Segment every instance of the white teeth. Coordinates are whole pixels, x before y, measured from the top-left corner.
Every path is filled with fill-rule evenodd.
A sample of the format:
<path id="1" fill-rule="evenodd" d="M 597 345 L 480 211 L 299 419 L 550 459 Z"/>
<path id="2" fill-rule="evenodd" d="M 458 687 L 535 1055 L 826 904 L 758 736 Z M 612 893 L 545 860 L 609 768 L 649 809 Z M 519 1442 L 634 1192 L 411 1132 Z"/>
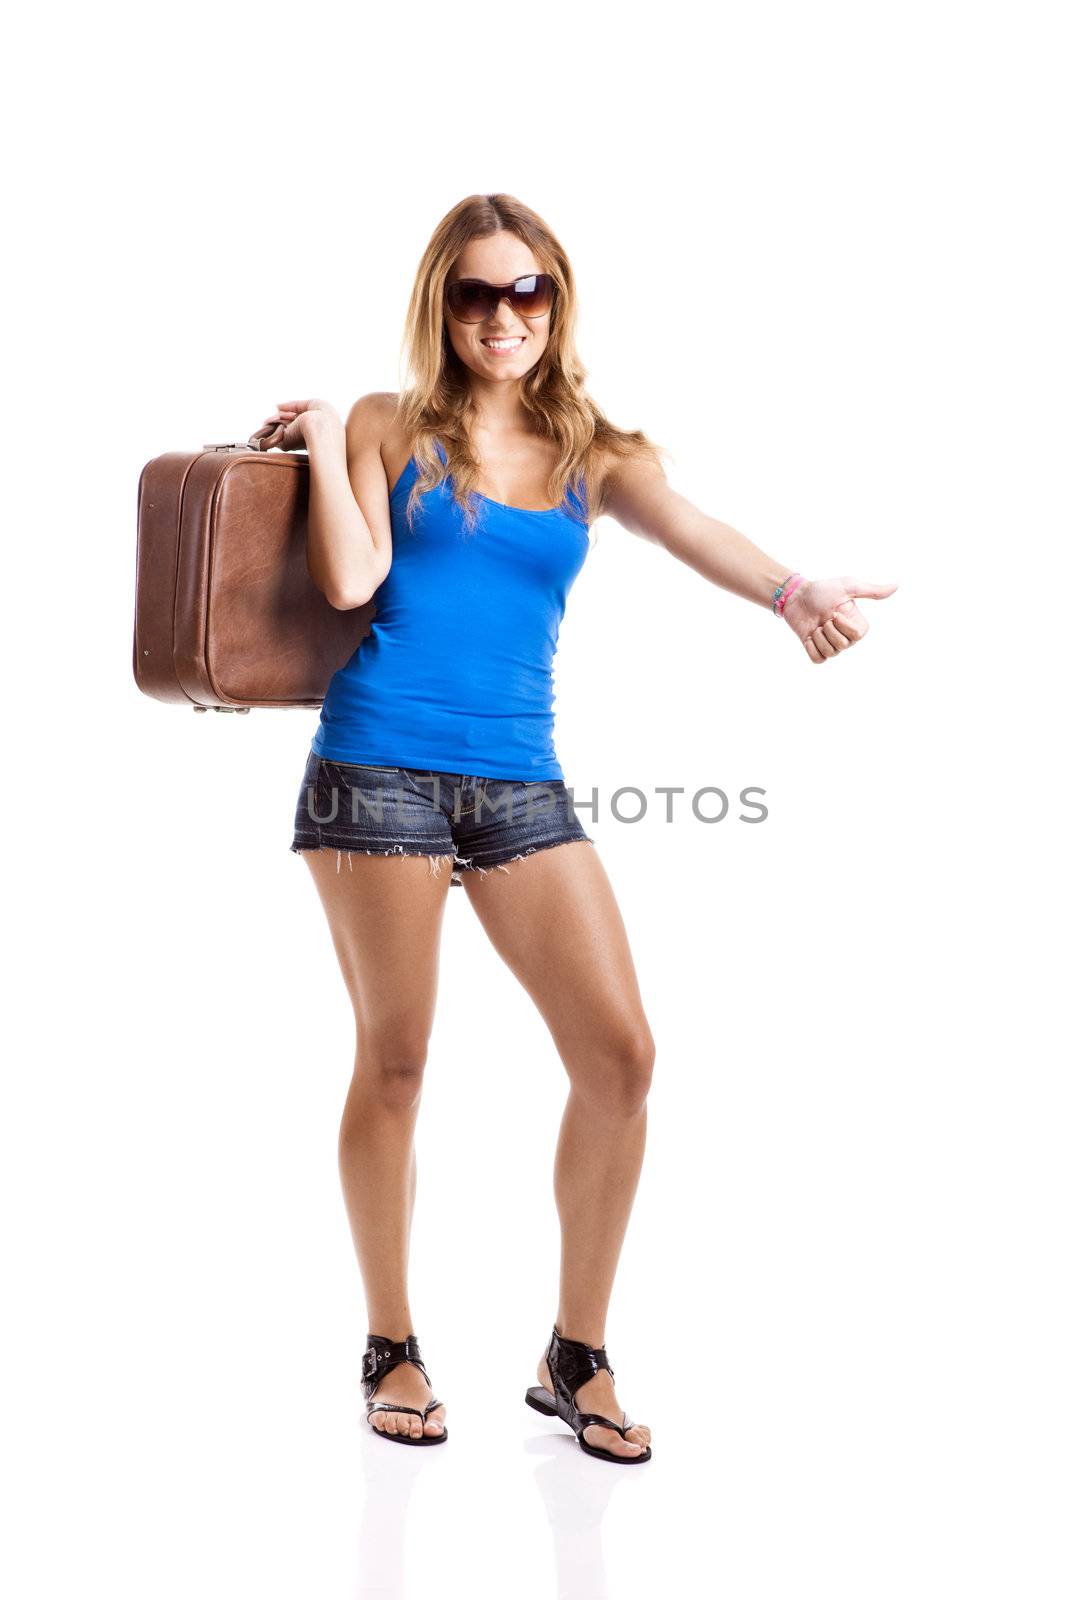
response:
<path id="1" fill-rule="evenodd" d="M 512 339 L 498 340 L 487 339 L 482 341 L 490 348 L 497 349 L 506 349 L 517 348 L 523 342 L 521 337 Z"/>

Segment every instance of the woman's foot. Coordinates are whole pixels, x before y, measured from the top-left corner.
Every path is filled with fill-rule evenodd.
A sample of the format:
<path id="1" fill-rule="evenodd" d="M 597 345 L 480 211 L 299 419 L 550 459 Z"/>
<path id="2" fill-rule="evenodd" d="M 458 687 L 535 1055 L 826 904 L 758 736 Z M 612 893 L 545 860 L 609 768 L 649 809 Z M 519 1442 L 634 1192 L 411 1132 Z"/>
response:
<path id="1" fill-rule="evenodd" d="M 433 1392 L 419 1368 L 410 1362 L 402 1362 L 390 1371 L 374 1391 L 373 1400 L 423 1408 L 433 1397 Z M 408 1412 L 375 1411 L 367 1418 L 372 1426 L 383 1432 L 405 1435 L 435 1437 L 443 1432 L 447 1407 L 443 1403 L 433 1408 L 424 1424 L 421 1418 Z"/>
<path id="2" fill-rule="evenodd" d="M 580 1411 L 595 1412 L 621 1422 L 625 1414 L 617 1402 L 613 1377 L 605 1370 L 600 1370 L 574 1392 L 574 1400 Z M 591 1424 L 582 1432 L 586 1442 L 592 1446 L 606 1449 L 622 1456 L 640 1455 L 651 1443 L 651 1431 L 646 1425 L 635 1425 L 627 1430 L 625 1438 L 616 1431 L 597 1424 Z M 549 1394 L 554 1394 L 551 1378 L 546 1359 L 543 1354 L 537 1366 L 538 1381 Z"/>

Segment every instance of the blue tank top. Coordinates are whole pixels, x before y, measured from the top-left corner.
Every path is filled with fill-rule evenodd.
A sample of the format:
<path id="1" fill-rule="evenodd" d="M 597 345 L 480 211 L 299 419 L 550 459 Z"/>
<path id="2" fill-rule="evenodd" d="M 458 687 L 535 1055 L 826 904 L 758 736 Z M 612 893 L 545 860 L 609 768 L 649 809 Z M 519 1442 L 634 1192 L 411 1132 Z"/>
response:
<path id="1" fill-rule="evenodd" d="M 541 512 L 514 508 L 475 494 L 478 521 L 472 533 L 462 529 L 463 510 L 453 497 L 451 476 L 420 498 L 409 530 L 405 509 L 418 471 L 412 456 L 390 496 L 393 563 L 373 597 L 377 609 L 370 631 L 329 683 L 312 744 L 313 752 L 328 760 L 434 770 L 530 782 L 564 777 L 554 749 L 554 659 L 567 595 L 589 552 L 585 482 L 578 496 L 568 487 L 568 499 L 579 521 L 560 507 Z M 434 442 L 442 462 L 447 459 L 439 440 Z"/>

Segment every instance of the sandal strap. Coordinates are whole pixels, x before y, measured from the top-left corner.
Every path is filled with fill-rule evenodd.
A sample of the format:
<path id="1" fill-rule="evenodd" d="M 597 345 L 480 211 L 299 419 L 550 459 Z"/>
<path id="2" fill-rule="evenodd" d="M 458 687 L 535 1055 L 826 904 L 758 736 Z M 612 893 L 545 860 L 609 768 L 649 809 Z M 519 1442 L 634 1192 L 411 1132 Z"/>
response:
<path id="1" fill-rule="evenodd" d="M 546 1356 L 554 1390 L 559 1394 L 561 1390 L 572 1404 L 575 1391 L 602 1369 L 614 1377 L 614 1371 L 610 1364 L 605 1347 L 595 1348 L 581 1341 L 565 1338 L 554 1325 Z"/>
<path id="2" fill-rule="evenodd" d="M 545 1357 L 552 1380 L 557 1413 L 582 1438 L 586 1427 L 595 1424 L 613 1429 L 623 1436 L 635 1423 L 624 1410 L 622 1422 L 598 1414 L 579 1410 L 574 1399 L 575 1391 L 601 1370 L 606 1370 L 614 1379 L 614 1370 L 611 1366 L 604 1347 L 593 1347 L 581 1341 L 565 1338 L 554 1325 L 551 1339 Z"/>
<path id="3" fill-rule="evenodd" d="M 377 1411 L 388 1411 L 407 1412 L 419 1416 L 425 1421 L 429 1413 L 442 1404 L 441 1399 L 433 1398 L 424 1408 L 420 1408 L 393 1403 L 374 1401 L 369 1401 L 366 1407 L 366 1412 L 368 1416 Z"/>
<path id="4" fill-rule="evenodd" d="M 575 1412 L 575 1422 L 578 1433 L 582 1436 L 586 1427 L 591 1424 L 601 1425 L 616 1430 L 623 1438 L 627 1430 L 635 1425 L 626 1413 L 621 1423 L 599 1414 L 583 1412 Z"/>
<path id="5" fill-rule="evenodd" d="M 403 1342 L 372 1334 L 367 1335 L 367 1347 L 363 1355 L 361 1380 L 364 1397 L 369 1400 L 387 1374 L 400 1364 L 410 1362 L 421 1370 L 429 1385 L 430 1380 L 421 1356 L 416 1336 L 411 1332 Z"/>

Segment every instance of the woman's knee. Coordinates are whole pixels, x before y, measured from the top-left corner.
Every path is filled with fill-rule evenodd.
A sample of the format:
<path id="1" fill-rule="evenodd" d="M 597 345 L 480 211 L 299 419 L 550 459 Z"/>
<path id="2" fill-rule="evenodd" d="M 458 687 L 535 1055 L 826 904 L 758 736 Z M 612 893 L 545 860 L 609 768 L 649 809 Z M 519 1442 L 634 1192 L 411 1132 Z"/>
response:
<path id="1" fill-rule="evenodd" d="M 387 1037 L 360 1041 L 357 1050 L 355 1078 L 359 1087 L 384 1105 L 400 1109 L 407 1109 L 415 1105 L 421 1093 L 428 1053 L 428 1040 L 422 1035 L 396 1031 Z"/>
<path id="2" fill-rule="evenodd" d="M 623 1116 L 637 1115 L 643 1108 L 651 1087 L 656 1054 L 655 1042 L 646 1021 L 621 1026 L 607 1037 L 600 1039 L 591 1059 L 587 1058 L 585 1064 L 571 1071 L 575 1087 L 588 1098 L 594 1099 L 601 1108 Z"/>

